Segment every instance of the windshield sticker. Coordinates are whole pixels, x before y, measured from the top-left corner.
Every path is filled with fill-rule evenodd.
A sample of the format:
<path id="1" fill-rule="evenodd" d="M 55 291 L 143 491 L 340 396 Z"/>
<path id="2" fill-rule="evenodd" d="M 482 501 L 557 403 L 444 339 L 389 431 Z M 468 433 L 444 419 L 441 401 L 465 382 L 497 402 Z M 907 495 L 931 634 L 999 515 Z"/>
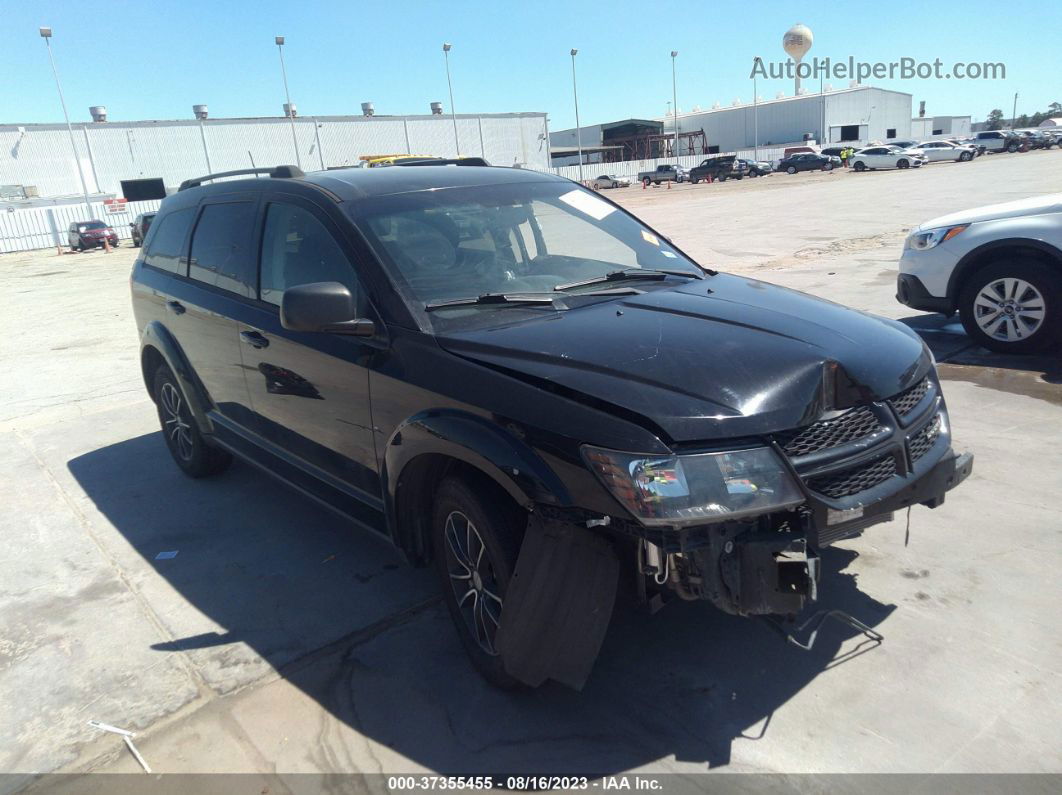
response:
<path id="1" fill-rule="evenodd" d="M 641 234 L 644 240 L 651 244 L 655 246 L 659 246 L 659 239 L 654 235 L 646 230 L 642 230 Z"/>
<path id="2" fill-rule="evenodd" d="M 615 211 L 615 208 L 606 202 L 582 190 L 574 190 L 560 196 L 559 199 L 574 208 L 588 215 L 596 220 L 601 220 Z"/>

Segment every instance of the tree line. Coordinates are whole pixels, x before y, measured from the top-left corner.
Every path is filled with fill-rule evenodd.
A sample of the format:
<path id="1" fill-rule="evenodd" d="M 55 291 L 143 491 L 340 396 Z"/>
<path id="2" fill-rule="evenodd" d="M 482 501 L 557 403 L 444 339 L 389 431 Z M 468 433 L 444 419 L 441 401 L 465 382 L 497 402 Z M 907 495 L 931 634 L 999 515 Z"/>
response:
<path id="1" fill-rule="evenodd" d="M 1022 128 L 1037 127 L 1046 119 L 1062 117 L 1062 105 L 1058 102 L 1051 102 L 1045 112 L 1038 112 L 1031 115 L 1023 114 L 1012 120 L 1008 126 L 1012 128 Z M 993 109 L 986 118 L 987 130 L 998 130 L 1004 127 L 1005 118 L 1002 109 Z"/>

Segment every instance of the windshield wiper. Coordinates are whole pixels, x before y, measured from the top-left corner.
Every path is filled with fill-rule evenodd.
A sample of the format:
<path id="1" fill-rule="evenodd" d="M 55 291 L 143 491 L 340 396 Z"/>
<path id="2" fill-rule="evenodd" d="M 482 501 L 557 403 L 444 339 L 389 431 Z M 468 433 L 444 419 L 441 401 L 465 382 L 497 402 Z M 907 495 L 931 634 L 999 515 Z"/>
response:
<path id="1" fill-rule="evenodd" d="M 450 307 L 478 306 L 521 305 L 552 305 L 556 299 L 551 294 L 523 294 L 486 293 L 476 296 L 428 302 L 424 306 L 425 311 L 429 312 Z"/>
<path id="2" fill-rule="evenodd" d="M 704 279 L 703 275 L 686 270 L 670 269 L 653 269 L 629 268 L 609 272 L 603 276 L 581 281 L 557 285 L 553 289 L 561 292 L 580 287 L 616 281 L 633 280 L 662 280 L 669 276 L 678 276 L 699 279 Z"/>

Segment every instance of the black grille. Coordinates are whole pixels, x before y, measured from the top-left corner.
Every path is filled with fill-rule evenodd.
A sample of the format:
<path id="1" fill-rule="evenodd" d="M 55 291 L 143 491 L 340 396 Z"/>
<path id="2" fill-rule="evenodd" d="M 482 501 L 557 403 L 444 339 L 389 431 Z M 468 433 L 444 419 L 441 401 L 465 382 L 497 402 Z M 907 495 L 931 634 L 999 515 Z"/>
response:
<path id="1" fill-rule="evenodd" d="M 778 441 L 787 455 L 791 457 L 799 457 L 869 436 L 883 428 L 869 408 L 859 407 L 830 420 L 822 421 L 802 429 L 777 435 Z"/>
<path id="2" fill-rule="evenodd" d="M 919 404 L 928 392 L 930 387 L 929 379 L 927 377 L 914 386 L 888 401 L 895 411 L 902 416 L 907 414 Z"/>
<path id="3" fill-rule="evenodd" d="M 913 436 L 909 438 L 909 447 L 912 461 L 917 461 L 929 451 L 940 435 L 941 429 L 941 420 L 939 414 Z"/>
<path id="4" fill-rule="evenodd" d="M 847 470 L 809 479 L 806 484 L 812 490 L 832 498 L 839 498 L 853 495 L 867 490 L 882 483 L 896 473 L 895 459 L 890 454 L 860 468 Z"/>

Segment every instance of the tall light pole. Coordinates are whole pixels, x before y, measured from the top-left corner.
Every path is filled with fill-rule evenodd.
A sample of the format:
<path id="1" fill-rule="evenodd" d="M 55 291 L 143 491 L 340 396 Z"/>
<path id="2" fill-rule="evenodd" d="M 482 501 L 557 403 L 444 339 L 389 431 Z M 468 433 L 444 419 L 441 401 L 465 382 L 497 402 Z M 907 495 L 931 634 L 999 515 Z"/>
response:
<path id="1" fill-rule="evenodd" d="M 50 46 L 50 40 L 53 30 L 49 27 L 41 27 L 39 31 L 41 37 L 45 40 L 50 62 L 54 77 L 69 135 L 74 158 L 83 192 L 87 214 L 86 220 L 91 220 L 93 213 L 85 179 L 75 141 L 56 66 Z"/>
<path id="2" fill-rule="evenodd" d="M 278 47 L 279 54 L 286 100 L 287 104 L 286 113 L 289 119 L 296 159 L 296 164 L 301 170 L 301 158 L 298 145 L 294 120 L 295 109 L 291 102 L 286 75 L 286 71 L 283 56 L 283 46 L 285 42 L 285 36 L 275 36 L 275 43 Z"/>
<path id="3" fill-rule="evenodd" d="M 754 91 L 754 157 L 754 161 L 758 162 L 758 101 L 757 78 L 755 71 L 753 75 Z"/>
<path id="4" fill-rule="evenodd" d="M 570 51 L 572 61 L 573 93 L 575 109 L 576 125 L 576 135 L 579 164 L 579 176 L 580 182 L 584 182 L 583 167 L 583 155 L 581 145 L 581 131 L 579 117 L 577 88 L 576 81 L 576 65 L 575 61 L 578 50 L 573 47 Z"/>
<path id="5" fill-rule="evenodd" d="M 1013 106 L 1012 115 L 1011 130 L 1015 129 L 1016 125 L 1016 107 L 1019 94 L 1016 91 L 1014 97 L 1014 102 Z"/>
<path id="6" fill-rule="evenodd" d="M 442 47 L 444 54 L 444 59 L 450 100 L 451 114 L 454 132 L 456 156 L 460 158 L 460 153 L 458 131 L 456 120 L 456 111 L 454 105 L 451 77 L 448 62 L 448 54 L 452 47 L 451 43 L 444 43 Z"/>
<path id="7" fill-rule="evenodd" d="M 673 142 L 675 163 L 676 167 L 678 166 L 679 151 L 678 136 L 678 123 L 676 69 L 676 58 L 679 52 L 672 50 L 670 54 L 672 59 L 673 87 L 673 99 L 672 108 L 673 116 L 674 138 Z"/>

